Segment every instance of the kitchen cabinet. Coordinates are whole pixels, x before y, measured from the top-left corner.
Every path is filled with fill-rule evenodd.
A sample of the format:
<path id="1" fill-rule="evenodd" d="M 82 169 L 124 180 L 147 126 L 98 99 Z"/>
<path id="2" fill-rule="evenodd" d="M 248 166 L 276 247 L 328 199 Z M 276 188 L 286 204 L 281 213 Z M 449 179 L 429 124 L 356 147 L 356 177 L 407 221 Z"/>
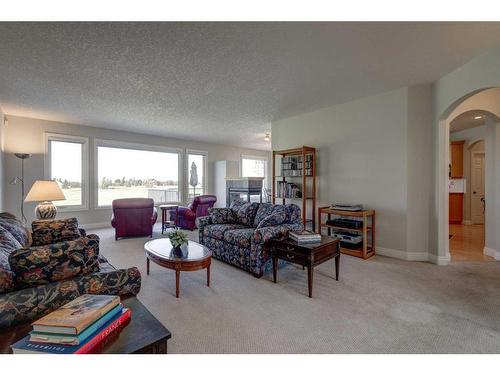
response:
<path id="1" fill-rule="evenodd" d="M 463 151 L 464 141 L 454 141 L 450 143 L 450 178 L 464 178 L 463 163 Z"/>
<path id="2" fill-rule="evenodd" d="M 463 193 L 449 193 L 449 224 L 461 224 L 463 219 Z"/>

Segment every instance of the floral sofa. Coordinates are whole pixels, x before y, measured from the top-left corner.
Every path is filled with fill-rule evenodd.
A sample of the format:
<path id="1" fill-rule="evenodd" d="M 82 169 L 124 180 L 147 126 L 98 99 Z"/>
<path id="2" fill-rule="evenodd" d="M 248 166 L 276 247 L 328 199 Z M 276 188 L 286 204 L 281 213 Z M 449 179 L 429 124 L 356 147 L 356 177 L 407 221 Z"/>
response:
<path id="1" fill-rule="evenodd" d="M 38 220 L 33 222 L 31 232 L 12 215 L 7 213 L 0 213 L 0 330 L 23 323 L 29 322 L 58 308 L 64 304 L 83 294 L 135 295 L 139 292 L 141 284 L 141 276 L 137 268 L 116 270 L 99 253 L 99 236 L 91 234 L 87 235 L 83 229 L 79 229 L 77 219 L 53 220 Z"/>
<path id="2" fill-rule="evenodd" d="M 209 216 L 198 218 L 199 242 L 211 249 L 215 258 L 243 269 L 260 278 L 269 267 L 269 257 L 265 249 L 265 245 L 271 238 L 285 238 L 290 230 L 303 230 L 303 225 L 300 214 L 300 208 L 295 204 L 281 205 L 275 205 L 268 203 L 246 203 L 239 201 L 234 201 L 230 208 L 212 208 L 209 212 Z"/>

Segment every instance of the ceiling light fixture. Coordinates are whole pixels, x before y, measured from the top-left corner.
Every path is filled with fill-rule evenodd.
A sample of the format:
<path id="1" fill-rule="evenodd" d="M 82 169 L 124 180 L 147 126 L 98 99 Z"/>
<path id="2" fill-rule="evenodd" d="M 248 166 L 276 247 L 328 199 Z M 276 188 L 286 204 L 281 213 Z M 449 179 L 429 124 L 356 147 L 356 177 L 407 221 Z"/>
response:
<path id="1" fill-rule="evenodd" d="M 266 133 L 265 136 L 264 140 L 268 142 L 271 140 L 270 137 L 270 133 Z"/>
<path id="2" fill-rule="evenodd" d="M 482 119 L 484 117 L 481 115 L 475 115 L 474 118 L 476 120 Z"/>

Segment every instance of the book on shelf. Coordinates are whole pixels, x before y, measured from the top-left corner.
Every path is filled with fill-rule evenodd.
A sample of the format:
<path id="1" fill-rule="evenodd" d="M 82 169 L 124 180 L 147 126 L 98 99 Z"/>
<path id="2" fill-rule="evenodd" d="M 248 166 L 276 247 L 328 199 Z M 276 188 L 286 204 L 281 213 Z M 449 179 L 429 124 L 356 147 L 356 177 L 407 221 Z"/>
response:
<path id="1" fill-rule="evenodd" d="M 79 297 L 33 323 L 33 331 L 38 332 L 62 334 L 78 335 L 100 318 L 106 314 L 120 303 L 120 296 L 96 295 L 90 295 L 86 294 Z"/>
<path id="2" fill-rule="evenodd" d="M 121 315 L 123 308 L 120 303 L 104 315 L 79 334 L 60 334 L 56 333 L 32 331 L 30 334 L 30 342 L 47 343 L 69 345 L 79 345 L 85 341 L 89 337 L 106 325 L 112 319 Z"/>
<path id="3" fill-rule="evenodd" d="M 277 198 L 301 198 L 302 194 L 298 185 L 294 183 L 290 183 L 285 181 L 278 181 L 277 184 L 277 188 L 276 195 L 277 193 Z"/>
<path id="4" fill-rule="evenodd" d="M 131 316 L 131 309 L 123 308 L 122 312 L 116 315 L 101 329 L 95 332 L 84 341 L 78 345 L 67 345 L 48 343 L 30 342 L 30 336 L 25 337 L 11 346 L 14 354 L 85 354 L 93 352 L 97 348 L 111 335 L 118 330 L 123 328 L 130 320 Z"/>
<path id="5" fill-rule="evenodd" d="M 321 235 L 310 231 L 305 230 L 303 231 L 293 231 L 289 232 L 289 237 L 295 241 L 299 243 L 309 243 L 320 242 L 321 240 Z"/>

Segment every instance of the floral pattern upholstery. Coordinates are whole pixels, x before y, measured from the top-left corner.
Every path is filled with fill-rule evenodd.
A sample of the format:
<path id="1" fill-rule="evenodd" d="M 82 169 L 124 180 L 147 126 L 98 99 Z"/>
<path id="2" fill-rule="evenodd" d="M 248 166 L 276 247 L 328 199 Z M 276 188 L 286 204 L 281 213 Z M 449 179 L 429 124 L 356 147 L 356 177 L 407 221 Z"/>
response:
<path id="1" fill-rule="evenodd" d="M 99 250 L 99 237 L 95 235 L 86 235 L 85 231 L 76 227 L 77 231 L 73 232 L 72 236 L 78 233 L 78 237 L 72 241 L 58 241 L 42 246 L 23 246 L 17 238 L 31 245 L 30 233 L 26 239 L 25 227 L 14 216 L 7 213 L 0 213 L 0 330 L 9 327 L 19 324 L 29 322 L 56 309 L 84 293 L 117 295 L 138 294 L 141 284 L 141 277 L 137 268 L 133 268 L 117 270 L 98 254 Z M 21 284 L 16 282 L 26 269 L 42 269 L 43 278 L 35 280 L 35 284 L 45 283 L 25 288 L 25 279 L 21 278 Z M 55 234 L 47 233 L 46 238 L 64 238 L 67 232 L 57 223 Z M 16 259 L 14 268 L 19 274 L 13 272 L 9 259 L 10 254 Z M 3 219 L 8 219 L 13 226 L 2 226 Z M 15 224 L 24 228 L 14 228 Z M 50 223 L 44 227 L 53 227 Z M 32 281 L 31 277 L 27 279 Z"/>
<path id="2" fill-rule="evenodd" d="M 254 228 L 244 228 L 242 229 L 234 229 L 225 231 L 224 236 L 224 241 L 228 243 L 242 247 L 251 247 L 251 240 L 254 234 Z"/>
<path id="3" fill-rule="evenodd" d="M 213 224 L 224 224 L 235 223 L 236 221 L 236 216 L 234 212 L 231 208 L 212 208 L 209 210 L 209 214 Z"/>
<path id="4" fill-rule="evenodd" d="M 72 279 L 31 288 L 19 290 L 8 294 L 0 295 L 0 330 L 20 324 L 30 322 L 58 308 L 83 294 L 135 295 L 139 292 L 141 285 L 141 275 L 137 268 L 133 267 L 128 269 L 110 271 L 81 276 Z"/>
<path id="5" fill-rule="evenodd" d="M 203 230 L 204 236 L 208 236 L 213 238 L 222 240 L 224 237 L 224 233 L 229 230 L 247 228 L 243 225 L 239 224 L 212 224 L 204 227 Z"/>
<path id="6" fill-rule="evenodd" d="M 252 226 L 258 209 L 259 205 L 258 203 L 244 203 L 240 201 L 234 201 L 231 206 L 231 210 L 232 209 L 236 217 L 236 223 L 248 226 Z"/>
<path id="7" fill-rule="evenodd" d="M 276 205 L 270 214 L 266 216 L 261 220 L 260 221 L 257 227 L 258 228 L 266 227 L 271 226 L 275 226 L 280 225 L 286 222 L 287 214 L 285 206 L 281 205 Z"/>
<path id="8" fill-rule="evenodd" d="M 269 216 L 272 216 L 275 209 L 277 213 L 275 218 L 269 218 L 269 223 L 274 223 L 279 222 L 285 215 L 285 222 L 278 225 L 272 225 L 254 228 L 255 222 L 255 214 L 253 220 L 249 221 L 250 225 L 224 224 L 214 224 L 210 216 L 199 218 L 197 223 L 199 230 L 199 242 L 211 249 L 215 258 L 243 269 L 260 278 L 265 272 L 271 269 L 268 255 L 265 250 L 265 246 L 268 241 L 273 238 L 282 238 L 288 235 L 289 230 L 303 230 L 303 225 L 300 216 L 300 208 L 292 204 L 281 207 L 265 204 L 265 208 L 261 210 L 261 221 Z M 256 203 L 257 207 L 254 212 L 259 213 L 260 205 Z M 238 212 L 244 204 L 237 204 Z M 293 217 L 293 221 L 288 220 Z"/>
<path id="9" fill-rule="evenodd" d="M 98 255 L 99 253 L 99 237 L 91 234 L 86 237 L 81 237 L 72 241 L 60 242 L 48 245 L 16 250 L 10 254 L 9 259 L 10 269 L 14 272 L 16 287 L 21 288 L 26 288 L 30 287 L 68 279 L 80 275 L 85 275 L 90 273 L 99 271 Z"/>
<path id="10" fill-rule="evenodd" d="M 35 220 L 32 224 L 33 246 L 40 246 L 65 241 L 70 241 L 80 237 L 80 232 L 78 228 L 78 222 L 76 218 L 68 218 L 70 219 L 52 220 Z"/>
<path id="11" fill-rule="evenodd" d="M 14 216 L 7 213 L 0 213 L 0 227 L 9 232 L 17 241 L 22 247 L 27 247 L 31 246 L 32 240 L 31 233 L 22 222 L 14 217 Z"/>

